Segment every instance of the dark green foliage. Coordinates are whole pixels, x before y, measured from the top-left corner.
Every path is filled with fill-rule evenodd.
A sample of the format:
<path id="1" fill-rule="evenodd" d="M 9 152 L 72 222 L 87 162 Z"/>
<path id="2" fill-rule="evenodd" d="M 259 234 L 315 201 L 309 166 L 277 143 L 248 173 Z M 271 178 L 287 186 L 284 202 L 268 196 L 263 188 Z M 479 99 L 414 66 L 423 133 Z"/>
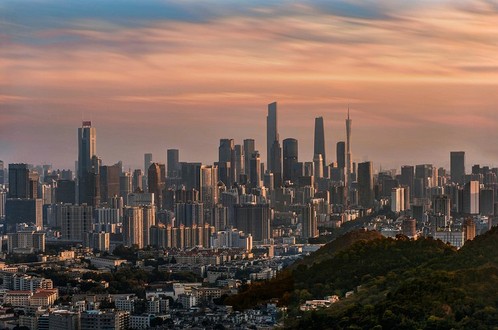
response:
<path id="1" fill-rule="evenodd" d="M 271 291 L 271 287 L 276 287 L 277 282 L 258 283 L 245 289 L 241 294 L 226 300 L 243 302 L 238 307 L 250 307 L 273 298 L 279 298 L 290 306 L 285 328 L 298 329 L 492 329 L 498 327 L 498 228 L 493 228 L 490 232 L 478 237 L 458 251 L 442 242 L 429 239 L 411 240 L 401 237 L 397 240 L 384 238 L 376 233 L 361 231 L 350 233 L 325 246 L 284 273 L 285 290 Z M 308 299 L 319 299 L 335 293 L 341 297 L 341 301 L 326 309 L 303 313 L 298 311 L 298 305 Z M 346 299 L 344 293 L 354 291 L 354 295 Z M 256 299 L 259 293 L 265 299 Z"/>

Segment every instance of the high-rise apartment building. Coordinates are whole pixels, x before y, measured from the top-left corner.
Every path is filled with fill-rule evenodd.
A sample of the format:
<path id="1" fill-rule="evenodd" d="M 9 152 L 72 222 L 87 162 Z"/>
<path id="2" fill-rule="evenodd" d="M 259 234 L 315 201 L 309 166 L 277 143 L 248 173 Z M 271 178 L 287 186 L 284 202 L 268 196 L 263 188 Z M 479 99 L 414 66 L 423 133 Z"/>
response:
<path id="1" fill-rule="evenodd" d="M 245 204 L 243 205 L 236 205 L 234 208 L 234 213 L 235 227 L 247 234 L 251 234 L 255 241 L 261 241 L 268 240 L 271 236 L 270 224 L 271 218 L 271 210 L 269 204 Z"/>
<path id="2" fill-rule="evenodd" d="M 85 233 L 89 232 L 93 230 L 93 207 L 88 205 L 61 205 L 60 215 L 61 217 L 61 233 L 62 239 L 70 241 L 83 241 L 85 237 Z"/>
<path id="3" fill-rule="evenodd" d="M 144 248 L 144 240 L 143 233 L 144 235 L 143 220 L 143 215 L 144 213 L 142 207 L 126 207 L 124 211 L 123 224 L 123 240 L 125 246 L 130 247 L 136 244 L 140 248 Z"/>
<path id="4" fill-rule="evenodd" d="M 21 198 L 25 199 L 30 198 L 30 181 L 29 176 L 30 172 L 27 164 L 9 164 L 9 187 L 8 198 Z"/>

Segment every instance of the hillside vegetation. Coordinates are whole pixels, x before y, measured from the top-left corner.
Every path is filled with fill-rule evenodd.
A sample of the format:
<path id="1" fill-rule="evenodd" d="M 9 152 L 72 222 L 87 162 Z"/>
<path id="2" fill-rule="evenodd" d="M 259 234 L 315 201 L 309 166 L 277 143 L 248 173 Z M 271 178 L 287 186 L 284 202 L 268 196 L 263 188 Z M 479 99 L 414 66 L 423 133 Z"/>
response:
<path id="1" fill-rule="evenodd" d="M 468 243 L 459 251 L 448 245 L 432 239 L 421 239 L 414 241 L 401 236 L 397 240 L 381 237 L 377 232 L 361 231 L 349 233 L 324 247 L 281 274 L 274 280 L 246 287 L 241 294 L 229 298 L 224 302 L 240 309 L 251 307 L 277 297 L 280 304 L 289 306 L 289 313 L 285 324 L 286 328 L 303 329 L 455 329 L 489 329 L 498 328 L 498 227 Z M 298 312 L 298 305 L 306 300 L 319 299 L 332 294 L 340 296 L 342 300 L 328 308 L 306 313 Z M 345 292 L 355 292 L 352 296 L 345 298 Z"/>

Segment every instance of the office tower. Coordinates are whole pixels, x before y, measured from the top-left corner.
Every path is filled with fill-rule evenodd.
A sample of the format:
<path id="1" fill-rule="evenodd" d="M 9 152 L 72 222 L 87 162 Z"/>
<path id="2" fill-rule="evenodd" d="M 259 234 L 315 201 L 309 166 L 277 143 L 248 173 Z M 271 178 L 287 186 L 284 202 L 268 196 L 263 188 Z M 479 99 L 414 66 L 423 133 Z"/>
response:
<path id="1" fill-rule="evenodd" d="M 274 182 L 274 174 L 270 172 L 265 172 L 263 176 L 263 186 L 269 190 L 269 191 L 273 191 L 275 189 Z"/>
<path id="2" fill-rule="evenodd" d="M 144 248 L 143 231 L 143 209 L 140 207 L 127 207 L 124 209 L 123 228 L 123 237 L 124 245 L 128 247 L 135 245 L 139 248 Z"/>
<path id="3" fill-rule="evenodd" d="M 85 203 L 89 205 L 97 205 L 100 196 L 97 196 L 99 188 L 99 182 L 98 174 L 99 172 L 98 161 L 96 161 L 96 128 L 91 127 L 91 121 L 82 121 L 82 127 L 78 128 L 78 174 L 77 172 L 78 180 L 78 203 L 81 204 Z"/>
<path id="4" fill-rule="evenodd" d="M 249 170 L 249 176 L 250 180 L 249 185 L 252 188 L 256 188 L 261 186 L 261 170 L 260 155 L 258 151 L 254 151 L 251 156 Z"/>
<path id="5" fill-rule="evenodd" d="M 180 169 L 179 154 L 179 150 L 177 149 L 168 149 L 167 152 L 167 177 L 171 178 L 175 178 L 180 176 Z"/>
<path id="6" fill-rule="evenodd" d="M 267 126 L 267 161 L 266 163 L 268 170 L 272 171 L 273 167 L 272 161 L 272 157 L 273 153 L 272 150 L 274 142 L 279 139 L 278 133 L 277 116 L 277 103 L 273 102 L 268 105 Z"/>
<path id="7" fill-rule="evenodd" d="M 7 232 L 11 232 L 15 231 L 16 224 L 23 223 L 34 224 L 38 227 L 43 227 L 43 214 L 42 207 L 43 203 L 41 199 L 29 199 L 7 198 L 5 205 L 5 220 L 7 227 Z"/>
<path id="8" fill-rule="evenodd" d="M 76 184 L 74 180 L 58 180 L 57 182 L 57 186 L 55 192 L 55 197 L 56 203 L 69 204 L 75 204 L 76 202 Z"/>
<path id="9" fill-rule="evenodd" d="M 29 170 L 27 164 L 9 164 L 9 187 L 8 198 L 19 198 L 26 199 L 30 198 L 30 187 Z"/>
<path id="10" fill-rule="evenodd" d="M 200 163 L 192 163 L 182 162 L 181 164 L 181 168 L 182 182 L 185 186 L 186 190 L 189 190 L 194 189 L 199 190 L 199 179 L 200 181 L 199 175 L 200 173 L 199 168 L 203 165 Z"/>
<path id="11" fill-rule="evenodd" d="M 344 141 L 338 141 L 336 145 L 336 151 L 337 167 L 343 170 L 343 172 L 346 167 L 346 146 Z"/>
<path id="12" fill-rule="evenodd" d="M 314 155 L 316 155 L 321 154 L 322 158 L 322 168 L 325 169 L 327 164 L 326 161 L 325 145 L 324 124 L 323 117 L 319 117 L 315 118 L 314 141 Z"/>
<path id="13" fill-rule="evenodd" d="M 396 187 L 391 189 L 391 211 L 397 213 L 401 212 L 405 210 L 405 201 L 404 199 L 405 195 L 404 188 L 400 187 Z"/>
<path id="14" fill-rule="evenodd" d="M 118 164 L 110 166 L 100 166 L 100 184 L 101 202 L 108 204 L 110 200 L 110 198 L 114 196 L 119 195 L 120 191 L 120 174 L 121 170 Z"/>
<path id="15" fill-rule="evenodd" d="M 148 174 L 148 170 L 150 167 L 153 161 L 153 157 L 152 153 L 145 153 L 144 156 L 144 173 L 147 174 Z"/>
<path id="16" fill-rule="evenodd" d="M 293 183 L 297 182 L 297 177 L 293 176 L 295 166 L 298 162 L 298 141 L 293 138 L 288 138 L 283 140 L 283 181 L 292 181 Z"/>
<path id="17" fill-rule="evenodd" d="M 306 239 L 317 237 L 319 235 L 317 221 L 317 216 L 316 211 L 314 205 L 308 204 L 300 207 L 300 218 L 302 227 L 301 238 Z"/>
<path id="18" fill-rule="evenodd" d="M 233 155 L 234 153 L 232 168 L 233 173 L 234 177 L 234 182 L 239 182 L 240 180 L 240 176 L 245 173 L 244 167 L 245 165 L 245 157 L 244 150 L 242 145 L 235 145 Z"/>
<path id="19" fill-rule="evenodd" d="M 156 206 L 159 208 L 161 204 L 161 189 L 162 191 L 161 183 L 160 178 L 161 180 L 161 171 L 160 167 L 158 163 L 152 163 L 149 168 L 148 171 L 148 192 L 154 194 L 154 197 L 156 202 Z"/>
<path id="20" fill-rule="evenodd" d="M 245 157 L 244 161 L 245 163 L 244 168 L 244 172 L 248 177 L 248 181 L 250 181 L 249 173 L 250 163 L 251 157 L 255 150 L 255 140 L 253 139 L 244 139 L 243 144 L 244 153 Z"/>
<path id="21" fill-rule="evenodd" d="M 465 183 L 465 152 L 461 151 L 453 151 L 455 152 L 450 152 L 450 166 L 451 178 L 452 182 L 462 185 Z"/>
<path id="22" fill-rule="evenodd" d="M 352 177 L 352 166 L 351 143 L 351 138 L 352 120 L 350 119 L 349 106 L 348 109 L 348 116 L 346 120 L 346 175 L 345 177 L 347 190 L 346 195 L 346 200 L 348 207 L 349 205 L 350 195 L 351 191 Z"/>
<path id="23" fill-rule="evenodd" d="M 401 167 L 401 173 L 399 181 L 401 185 L 403 185 L 408 186 L 411 192 L 413 192 L 414 184 L 414 168 L 415 167 L 406 165 Z"/>
<path id="24" fill-rule="evenodd" d="M 48 322 L 50 330 L 80 330 L 80 316 L 79 312 L 72 312 L 65 310 L 57 310 L 50 313 L 48 318 L 50 322 Z"/>
<path id="25" fill-rule="evenodd" d="M 263 241 L 271 238 L 270 222 L 271 220 L 271 210 L 269 204 L 246 204 L 242 205 L 236 205 L 234 208 L 234 213 L 235 227 L 239 230 L 252 235 L 255 241 Z"/>
<path id="26" fill-rule="evenodd" d="M 315 154 L 313 160 L 314 167 L 314 171 L 313 176 L 314 174 L 315 179 L 321 178 L 325 175 L 323 175 L 324 171 L 323 163 L 323 159 L 321 154 Z"/>
<path id="27" fill-rule="evenodd" d="M 481 215 L 492 216 L 494 215 L 495 193 L 495 189 L 481 189 L 480 192 L 480 205 L 479 209 Z"/>
<path id="28" fill-rule="evenodd" d="M 282 186 L 282 150 L 280 144 L 278 140 L 275 140 L 272 147 L 272 168 L 268 170 L 272 173 L 273 173 L 274 181 L 274 186 L 277 188 Z"/>
<path id="29" fill-rule="evenodd" d="M 123 198 L 124 199 L 126 199 L 128 195 L 132 192 L 133 192 L 132 187 L 132 177 L 131 172 L 124 172 L 120 175 L 119 180 L 119 196 Z"/>
<path id="30" fill-rule="evenodd" d="M 368 161 L 367 162 L 359 163 L 358 166 L 358 193 L 359 205 L 365 208 L 369 208 L 373 207 L 374 198 L 373 183 L 373 166 L 372 162 Z"/>
<path id="31" fill-rule="evenodd" d="M 85 233 L 89 232 L 93 230 L 93 207 L 88 205 L 60 205 L 61 227 L 61 235 L 63 240 L 74 241 L 79 241 L 83 242 Z"/>
<path id="32" fill-rule="evenodd" d="M 132 192 L 143 191 L 143 173 L 141 169 L 135 169 L 133 173 L 132 184 Z"/>
<path id="33" fill-rule="evenodd" d="M 480 188 L 479 181 L 470 181 L 465 183 L 463 191 L 463 214 L 469 214 L 474 215 L 479 214 L 479 192 Z"/>
<path id="34" fill-rule="evenodd" d="M 219 152 L 219 156 L 218 161 L 221 162 L 231 162 L 234 148 L 234 140 L 232 139 L 220 139 Z"/>
<path id="35" fill-rule="evenodd" d="M 235 160 L 234 149 L 235 147 L 233 139 L 220 139 L 219 151 L 219 155 L 218 162 L 216 163 L 219 169 L 219 177 L 222 182 L 226 185 L 231 186 L 236 178 L 234 178 L 235 172 Z"/>

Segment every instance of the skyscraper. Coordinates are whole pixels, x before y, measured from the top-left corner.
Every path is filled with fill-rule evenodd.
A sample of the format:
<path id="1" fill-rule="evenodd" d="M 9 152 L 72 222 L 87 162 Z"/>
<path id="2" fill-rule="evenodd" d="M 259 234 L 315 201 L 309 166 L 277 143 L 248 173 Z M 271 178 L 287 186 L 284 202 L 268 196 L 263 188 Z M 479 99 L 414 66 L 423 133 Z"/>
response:
<path id="1" fill-rule="evenodd" d="M 143 183 L 143 187 L 144 191 L 148 191 L 148 170 L 153 161 L 153 157 L 152 153 L 145 153 L 144 156 L 144 170 Z"/>
<path id="2" fill-rule="evenodd" d="M 283 140 L 283 180 L 285 181 L 289 180 L 294 181 L 298 179 L 293 177 L 294 168 L 298 162 L 298 141 L 292 138 L 288 138 Z"/>
<path id="3" fill-rule="evenodd" d="M 314 155 L 316 155 L 321 154 L 322 158 L 322 168 L 325 169 L 326 167 L 326 162 L 325 143 L 324 126 L 323 117 L 319 117 L 315 118 L 314 140 Z"/>
<path id="4" fill-rule="evenodd" d="M 261 186 L 261 170 L 260 155 L 258 151 L 254 151 L 251 156 L 250 163 L 249 173 L 250 183 L 250 187 L 252 188 L 256 188 Z"/>
<path id="5" fill-rule="evenodd" d="M 95 206 L 96 192 L 100 189 L 98 182 L 99 181 L 98 174 L 99 170 L 98 165 L 98 161 L 95 160 L 96 156 L 96 128 L 91 127 L 91 121 L 82 121 L 82 127 L 78 128 L 78 201 L 80 205 L 84 203 Z"/>
<path id="6" fill-rule="evenodd" d="M 276 188 L 281 187 L 282 183 L 282 149 L 278 140 L 275 140 L 273 144 L 271 152 L 272 152 L 272 168 L 269 169 L 272 174 L 273 172 L 274 187 Z"/>
<path id="7" fill-rule="evenodd" d="M 349 106 L 348 109 L 348 116 L 346 120 L 346 172 L 346 176 L 345 177 L 347 190 L 346 195 L 346 202 L 348 206 L 349 204 L 351 189 L 352 177 L 351 179 L 352 170 L 352 166 L 351 143 L 351 138 L 352 120 L 350 119 L 349 112 Z"/>
<path id="8" fill-rule="evenodd" d="M 267 126 L 267 161 L 266 166 L 271 172 L 273 168 L 272 160 L 273 156 L 272 150 L 274 142 L 279 139 L 277 124 L 277 103 L 273 102 L 268 105 Z"/>
<path id="9" fill-rule="evenodd" d="M 451 178 L 452 182 L 457 183 L 461 185 L 463 185 L 465 181 L 465 152 L 461 151 L 455 151 L 450 153 L 450 166 Z"/>
<path id="10" fill-rule="evenodd" d="M 21 198 L 25 199 L 30 198 L 30 189 L 29 170 L 27 164 L 9 164 L 9 187 L 8 198 Z"/>
<path id="11" fill-rule="evenodd" d="M 244 158 L 245 163 L 244 170 L 246 175 L 248 175 L 248 179 L 250 182 L 249 171 L 250 165 L 250 161 L 251 157 L 255 150 L 255 140 L 253 139 L 244 139 L 243 144 L 245 159 Z"/>
<path id="12" fill-rule="evenodd" d="M 346 166 L 346 151 L 345 142 L 343 141 L 338 141 L 336 145 L 336 153 L 337 165 L 340 169 L 344 170 Z"/>
<path id="13" fill-rule="evenodd" d="M 244 165 L 245 167 L 245 156 L 243 147 L 239 144 L 234 146 L 234 156 L 233 160 L 234 164 L 232 166 L 232 170 L 234 173 L 234 179 L 235 183 L 240 181 L 240 176 L 241 174 L 245 174 Z"/>
<path id="14" fill-rule="evenodd" d="M 168 149 L 167 152 L 167 176 L 170 178 L 175 177 L 175 178 L 180 176 L 179 150 L 177 149 Z"/>
<path id="15" fill-rule="evenodd" d="M 234 139 L 220 139 L 218 164 L 219 174 L 219 178 L 225 185 L 229 186 L 235 181 L 234 174 L 235 176 L 234 163 Z"/>
<path id="16" fill-rule="evenodd" d="M 359 205 L 368 208 L 372 208 L 374 200 L 373 179 L 373 166 L 372 162 L 368 161 L 367 162 L 359 163 L 358 166 L 358 193 Z"/>
<path id="17" fill-rule="evenodd" d="M 161 171 L 160 167 L 158 163 L 152 163 L 149 168 L 148 171 L 148 192 L 150 193 L 154 193 L 154 197 L 156 202 L 156 205 L 159 209 L 161 206 L 161 189 L 162 191 L 161 182 Z"/>

